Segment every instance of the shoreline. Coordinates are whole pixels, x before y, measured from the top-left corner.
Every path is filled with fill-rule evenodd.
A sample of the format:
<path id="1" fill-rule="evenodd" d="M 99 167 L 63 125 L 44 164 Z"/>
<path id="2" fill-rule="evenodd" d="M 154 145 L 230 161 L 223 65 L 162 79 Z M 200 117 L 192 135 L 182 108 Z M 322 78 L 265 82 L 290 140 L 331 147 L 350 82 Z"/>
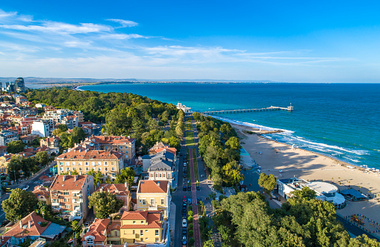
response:
<path id="1" fill-rule="evenodd" d="M 369 170 L 316 152 L 299 148 L 295 148 L 288 144 L 267 138 L 259 133 L 250 133 L 246 131 L 256 131 L 258 130 L 247 126 L 230 123 L 237 132 L 243 147 L 258 166 L 260 166 L 262 173 L 272 174 L 279 179 L 284 179 L 293 177 L 297 177 L 309 181 L 322 181 L 334 184 L 340 190 L 353 188 L 366 196 L 371 195 L 368 200 L 355 202 L 351 201 L 347 201 L 347 206 L 342 209 L 337 209 L 337 213 L 343 217 L 349 217 L 354 214 L 360 213 L 370 219 L 380 223 L 380 183 L 380 173 Z M 248 176 L 244 184 L 251 183 Z M 246 172 L 253 173 L 257 171 L 253 169 Z M 375 236 L 380 236 L 378 232 Z"/>

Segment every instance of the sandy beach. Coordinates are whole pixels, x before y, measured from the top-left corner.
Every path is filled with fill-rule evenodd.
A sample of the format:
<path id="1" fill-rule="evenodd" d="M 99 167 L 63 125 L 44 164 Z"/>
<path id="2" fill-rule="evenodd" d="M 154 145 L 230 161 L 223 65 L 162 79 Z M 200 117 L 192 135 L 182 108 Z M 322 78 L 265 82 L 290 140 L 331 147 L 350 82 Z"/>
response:
<path id="1" fill-rule="evenodd" d="M 265 138 L 258 134 L 246 132 L 249 131 L 258 132 L 258 130 L 247 126 L 232 124 L 241 139 L 241 144 L 250 155 L 261 168 L 261 172 L 274 175 L 279 178 L 289 178 L 295 176 L 310 181 L 315 180 L 331 182 L 337 186 L 342 190 L 350 187 L 358 190 L 365 194 L 377 195 L 377 197 L 367 201 L 357 202 L 348 202 L 346 207 L 337 211 L 337 213 L 343 216 L 348 216 L 357 213 L 362 214 L 380 223 L 380 173 L 369 172 L 364 169 L 339 161 L 323 155 L 297 148 Z"/>

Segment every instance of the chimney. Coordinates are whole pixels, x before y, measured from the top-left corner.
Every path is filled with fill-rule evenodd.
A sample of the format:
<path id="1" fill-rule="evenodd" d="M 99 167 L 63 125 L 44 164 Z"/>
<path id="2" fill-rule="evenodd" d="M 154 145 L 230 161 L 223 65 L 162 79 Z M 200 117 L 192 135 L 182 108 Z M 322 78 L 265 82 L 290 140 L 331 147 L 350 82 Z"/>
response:
<path id="1" fill-rule="evenodd" d="M 30 230 L 31 226 L 31 221 L 29 219 L 28 223 L 28 227 Z"/>
<path id="2" fill-rule="evenodd" d="M 63 176 L 63 181 L 65 181 L 66 177 L 66 175 Z"/>
<path id="3" fill-rule="evenodd" d="M 22 229 L 22 220 L 20 220 L 20 229 Z"/>
<path id="4" fill-rule="evenodd" d="M 77 181 L 78 177 L 78 175 L 75 175 L 74 180 L 74 182 Z"/>

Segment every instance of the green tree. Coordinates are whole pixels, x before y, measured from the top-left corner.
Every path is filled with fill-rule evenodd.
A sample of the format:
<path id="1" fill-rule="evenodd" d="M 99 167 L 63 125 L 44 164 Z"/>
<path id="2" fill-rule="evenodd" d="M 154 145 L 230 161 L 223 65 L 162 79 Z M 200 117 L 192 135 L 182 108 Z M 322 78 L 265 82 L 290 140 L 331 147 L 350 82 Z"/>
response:
<path id="1" fill-rule="evenodd" d="M 134 170 L 130 167 L 126 167 L 126 168 L 121 169 L 119 174 L 116 176 L 115 183 L 123 183 L 127 182 L 128 186 L 130 187 L 132 185 L 135 175 L 136 175 Z"/>
<path id="2" fill-rule="evenodd" d="M 208 240 L 204 242 L 203 247 L 214 247 L 214 245 L 212 240 Z"/>
<path id="3" fill-rule="evenodd" d="M 304 186 L 306 187 L 304 187 L 300 190 L 296 190 L 291 193 L 297 198 L 301 198 L 312 199 L 316 198 L 316 192 L 308 187 Z"/>
<path id="4" fill-rule="evenodd" d="M 111 194 L 107 192 L 96 192 L 89 196 L 89 207 L 95 207 L 95 214 L 97 218 L 103 219 L 108 218 L 110 214 L 118 212 L 120 209 L 124 204 L 123 200 L 117 199 L 115 194 Z"/>
<path id="5" fill-rule="evenodd" d="M 94 183 L 95 187 L 96 187 L 103 182 L 104 176 L 100 171 L 94 172 L 96 171 L 92 170 L 90 171 L 86 174 L 93 176 L 94 180 Z"/>
<path id="6" fill-rule="evenodd" d="M 74 233 L 74 237 L 77 239 L 81 238 L 80 237 L 80 235 L 82 231 L 83 225 L 79 224 L 78 221 L 74 220 L 73 222 L 72 220 L 71 227 Z"/>
<path id="7" fill-rule="evenodd" d="M 17 188 L 17 189 L 12 190 L 12 191 L 8 199 L 4 200 L 2 203 L 2 207 L 6 218 L 11 221 L 19 220 L 27 215 L 33 211 L 35 206 L 37 205 L 37 200 L 36 198 L 32 192 L 28 192 Z"/>
<path id="8" fill-rule="evenodd" d="M 22 171 L 22 157 L 18 155 L 13 155 L 8 165 L 8 173 L 10 177 L 11 180 L 16 180 L 20 178 L 20 171 Z"/>
<path id="9" fill-rule="evenodd" d="M 10 153 L 18 153 L 23 151 L 25 146 L 25 144 L 20 140 L 16 141 L 13 141 L 7 144 L 7 152 Z"/>
<path id="10" fill-rule="evenodd" d="M 264 173 L 261 173 L 258 182 L 259 186 L 261 187 L 269 194 L 273 191 L 276 185 L 276 179 L 273 174 L 268 175 Z"/>
<path id="11" fill-rule="evenodd" d="M 37 153 L 36 152 L 35 158 L 36 162 L 37 162 L 42 165 L 44 166 L 48 164 L 49 160 L 49 154 L 45 151 L 41 151 Z"/>
<path id="12" fill-rule="evenodd" d="M 85 134 L 83 129 L 79 127 L 74 127 L 74 128 L 71 134 L 72 140 L 73 143 L 74 141 L 74 144 L 79 143 L 83 140 L 85 139 Z"/>
<path id="13" fill-rule="evenodd" d="M 222 168 L 222 173 L 223 181 L 226 186 L 231 186 L 238 185 L 244 178 L 240 171 L 241 171 L 241 166 L 237 164 L 237 163 L 234 159 L 234 161 L 228 163 L 224 166 Z"/>

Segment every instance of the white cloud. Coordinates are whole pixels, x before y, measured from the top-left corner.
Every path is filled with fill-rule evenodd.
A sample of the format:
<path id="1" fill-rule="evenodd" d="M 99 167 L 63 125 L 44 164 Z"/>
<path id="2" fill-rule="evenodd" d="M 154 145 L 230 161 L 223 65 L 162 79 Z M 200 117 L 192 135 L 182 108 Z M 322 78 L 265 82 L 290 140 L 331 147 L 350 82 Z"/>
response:
<path id="1" fill-rule="evenodd" d="M 120 19 L 107 19 L 107 21 L 110 21 L 118 23 L 123 27 L 133 27 L 138 25 L 138 23 L 133 21 Z"/>
<path id="2" fill-rule="evenodd" d="M 143 38 L 147 39 L 148 37 L 137 34 L 123 34 L 112 33 L 108 34 L 104 34 L 99 37 L 99 38 L 104 39 L 125 40 L 132 39 Z"/>

